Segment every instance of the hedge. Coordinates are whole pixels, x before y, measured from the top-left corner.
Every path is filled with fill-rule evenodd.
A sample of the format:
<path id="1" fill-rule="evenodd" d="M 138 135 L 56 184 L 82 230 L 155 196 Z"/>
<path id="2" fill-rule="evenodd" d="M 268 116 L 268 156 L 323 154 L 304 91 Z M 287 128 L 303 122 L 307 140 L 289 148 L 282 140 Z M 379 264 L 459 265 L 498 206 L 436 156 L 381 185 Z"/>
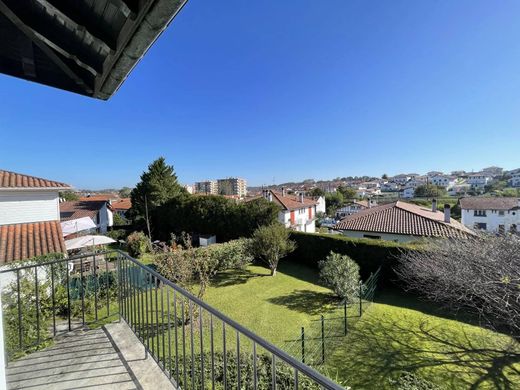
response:
<path id="1" fill-rule="evenodd" d="M 361 239 L 351 238 L 342 235 L 320 234 L 296 232 L 291 232 L 291 239 L 295 241 L 297 246 L 296 250 L 286 257 L 287 260 L 294 262 L 305 264 L 311 267 L 318 269 L 318 262 L 324 259 L 331 251 L 350 256 L 360 267 L 360 272 L 362 280 L 366 280 L 372 272 L 374 272 L 381 266 L 381 275 L 384 276 L 378 280 L 391 281 L 397 279 L 393 270 L 397 265 L 399 256 L 401 251 L 414 250 L 418 249 L 419 244 L 405 244 L 382 240 Z"/>

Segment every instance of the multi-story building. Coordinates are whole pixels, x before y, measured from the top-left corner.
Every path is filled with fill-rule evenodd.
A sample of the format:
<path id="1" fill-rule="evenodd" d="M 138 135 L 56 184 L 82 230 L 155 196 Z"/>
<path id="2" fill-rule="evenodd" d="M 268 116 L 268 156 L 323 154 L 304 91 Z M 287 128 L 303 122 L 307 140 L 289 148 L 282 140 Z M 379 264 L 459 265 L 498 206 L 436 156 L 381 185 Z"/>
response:
<path id="1" fill-rule="evenodd" d="M 487 185 L 492 181 L 492 179 L 490 175 L 485 173 L 476 173 L 478 174 L 473 174 L 469 175 L 466 182 L 472 187 L 475 188 L 479 188 L 479 189 L 483 188 Z"/>
<path id="2" fill-rule="evenodd" d="M 516 173 L 514 173 L 509 181 L 508 181 L 510 186 L 515 187 L 520 187 L 520 172 Z"/>
<path id="3" fill-rule="evenodd" d="M 520 230 L 520 199 L 504 197 L 469 197 L 460 199 L 461 215 L 461 221 L 465 226 L 473 229 L 496 233 L 503 233 L 507 232 L 518 233 Z"/>
<path id="4" fill-rule="evenodd" d="M 444 175 L 435 175 L 437 176 L 428 177 L 428 179 L 429 183 L 446 189 L 451 187 L 455 184 L 455 180 L 452 177 Z"/>
<path id="5" fill-rule="evenodd" d="M 194 187 L 194 191 L 195 193 L 208 194 L 214 194 L 214 195 L 218 194 L 218 190 L 217 181 L 215 180 L 205 180 L 207 181 L 196 182 Z"/>
<path id="6" fill-rule="evenodd" d="M 217 190 L 218 194 L 225 195 L 233 195 L 237 196 L 241 198 L 245 197 L 247 194 L 247 183 L 245 179 L 237 178 L 227 178 L 223 179 L 217 179 Z"/>

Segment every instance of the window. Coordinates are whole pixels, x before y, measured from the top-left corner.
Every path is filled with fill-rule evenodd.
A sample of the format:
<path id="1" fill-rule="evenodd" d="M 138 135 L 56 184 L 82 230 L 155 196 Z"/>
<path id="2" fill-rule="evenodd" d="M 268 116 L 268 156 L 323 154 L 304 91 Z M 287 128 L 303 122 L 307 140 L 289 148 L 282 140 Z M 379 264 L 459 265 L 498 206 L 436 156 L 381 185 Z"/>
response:
<path id="1" fill-rule="evenodd" d="M 487 216 L 486 215 L 486 210 L 474 210 L 474 216 L 483 217 Z"/>
<path id="2" fill-rule="evenodd" d="M 499 216 L 504 216 L 504 212 L 505 211 L 501 210 L 498 212 Z"/>
<path id="3" fill-rule="evenodd" d="M 474 225 L 474 229 L 479 230 L 486 230 L 487 228 L 487 224 L 485 223 L 475 223 Z"/>
<path id="4" fill-rule="evenodd" d="M 511 224 L 510 229 L 510 233 L 514 233 L 513 234 L 518 232 L 517 227 L 517 225 L 515 224 Z"/>
<path id="5" fill-rule="evenodd" d="M 499 225 L 498 230 L 499 234 L 504 234 L 505 232 L 505 225 Z"/>

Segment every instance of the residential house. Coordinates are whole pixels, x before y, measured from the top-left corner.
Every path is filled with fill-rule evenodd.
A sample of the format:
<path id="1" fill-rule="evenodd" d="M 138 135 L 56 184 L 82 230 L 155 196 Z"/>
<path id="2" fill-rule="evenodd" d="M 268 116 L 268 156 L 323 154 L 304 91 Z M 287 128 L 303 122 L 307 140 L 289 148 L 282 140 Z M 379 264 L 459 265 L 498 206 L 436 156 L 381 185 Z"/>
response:
<path id="1" fill-rule="evenodd" d="M 388 183 L 384 183 L 381 187 L 381 191 L 384 192 L 395 192 L 399 190 L 400 189 L 400 185 L 398 183 L 392 182 L 386 182 Z"/>
<path id="2" fill-rule="evenodd" d="M 14 261 L 28 259 L 38 256 L 54 253 L 67 253 L 60 224 L 59 205 L 59 191 L 72 189 L 68 184 L 4 170 L 0 170 L 0 265 Z"/>
<path id="3" fill-rule="evenodd" d="M 438 211 L 434 201 L 432 208 L 428 208 L 400 201 L 391 203 L 362 210 L 343 219 L 335 225 L 334 229 L 342 232 L 345 236 L 357 238 L 383 239 L 398 242 L 407 242 L 414 241 L 424 238 L 458 238 L 467 237 L 473 234 L 469 229 L 451 217 L 450 208 L 447 204 L 444 211 Z"/>
<path id="4" fill-rule="evenodd" d="M 406 184 L 406 187 L 416 188 L 420 186 L 424 185 L 428 182 L 427 181 L 426 177 L 419 177 L 419 176 L 409 180 Z"/>
<path id="5" fill-rule="evenodd" d="M 453 187 L 455 184 L 455 180 L 453 177 L 445 175 L 438 175 L 429 177 L 428 178 L 429 183 L 436 186 L 442 187 L 446 189 Z"/>
<path id="6" fill-rule="evenodd" d="M 263 197 L 272 202 L 278 203 L 281 207 L 278 217 L 279 222 L 283 224 L 288 228 L 298 231 L 313 233 L 315 232 L 315 222 L 317 201 L 311 198 L 305 197 L 303 193 L 288 195 L 284 188 L 281 192 L 270 190 L 263 190 Z"/>
<path id="7" fill-rule="evenodd" d="M 372 200 L 362 200 L 358 201 L 349 202 L 337 210 L 335 215 L 337 219 L 341 219 L 349 215 L 355 214 L 362 210 L 372 207 L 376 206 L 378 204 Z"/>
<path id="8" fill-rule="evenodd" d="M 109 227 L 113 226 L 113 213 L 109 202 L 102 200 L 81 200 L 77 201 L 62 202 L 59 204 L 60 212 L 60 220 L 65 221 L 86 217 L 90 217 L 96 225 L 97 229 L 100 233 L 106 233 Z"/>
<path id="9" fill-rule="evenodd" d="M 482 171 L 483 173 L 487 174 L 492 177 L 494 177 L 503 175 L 504 171 L 504 169 L 500 167 L 496 166 L 489 166 L 491 167 L 483 168 Z"/>
<path id="10" fill-rule="evenodd" d="M 316 198 L 315 197 L 316 203 L 316 213 L 321 213 L 325 214 L 326 212 L 326 200 L 324 196 L 320 196 Z"/>
<path id="11" fill-rule="evenodd" d="M 117 213 L 117 214 L 124 218 L 127 218 L 127 213 L 129 209 L 130 211 L 131 205 L 131 198 L 122 198 L 111 202 L 112 213 Z"/>
<path id="12" fill-rule="evenodd" d="M 405 187 L 399 192 L 399 196 L 402 198 L 406 199 L 410 199 L 414 197 L 415 195 L 415 188 L 413 187 Z"/>
<path id="13" fill-rule="evenodd" d="M 461 221 L 465 226 L 473 229 L 496 233 L 503 233 L 507 232 L 518 233 L 520 230 L 520 199 L 504 197 L 468 197 L 460 199 L 461 215 Z"/>
<path id="14" fill-rule="evenodd" d="M 480 189 L 482 189 L 492 181 L 492 177 L 488 174 L 484 173 L 475 173 L 477 174 L 473 174 L 469 175 L 466 182 L 473 188 Z"/>
<path id="15" fill-rule="evenodd" d="M 405 174 L 400 174 L 395 176 L 394 176 L 389 180 L 391 181 L 402 185 L 407 183 L 411 178 L 409 175 Z"/>
<path id="16" fill-rule="evenodd" d="M 520 187 L 520 172 L 519 172 L 512 174 L 512 176 L 509 180 L 508 182 L 511 187 Z"/>

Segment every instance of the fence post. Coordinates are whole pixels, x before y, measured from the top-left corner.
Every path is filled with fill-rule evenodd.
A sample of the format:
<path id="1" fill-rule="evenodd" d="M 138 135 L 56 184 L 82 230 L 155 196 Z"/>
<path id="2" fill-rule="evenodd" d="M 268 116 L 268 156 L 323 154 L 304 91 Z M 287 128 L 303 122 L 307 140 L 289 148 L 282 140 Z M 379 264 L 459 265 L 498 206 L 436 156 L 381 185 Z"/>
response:
<path id="1" fill-rule="evenodd" d="M 301 340 L 302 358 L 302 363 L 305 363 L 305 334 L 304 327 L 302 327 L 301 330 Z"/>
<path id="2" fill-rule="evenodd" d="M 360 281 L 359 286 L 359 315 L 361 318 L 362 312 L 362 284 Z"/>
<path id="3" fill-rule="evenodd" d="M 346 337 L 347 333 L 347 301 L 345 298 L 344 303 L 344 334 Z"/>
<path id="4" fill-rule="evenodd" d="M 322 363 L 326 362 L 325 361 L 325 340 L 324 321 L 324 317 L 325 316 L 321 315 L 321 326 L 322 344 Z"/>

